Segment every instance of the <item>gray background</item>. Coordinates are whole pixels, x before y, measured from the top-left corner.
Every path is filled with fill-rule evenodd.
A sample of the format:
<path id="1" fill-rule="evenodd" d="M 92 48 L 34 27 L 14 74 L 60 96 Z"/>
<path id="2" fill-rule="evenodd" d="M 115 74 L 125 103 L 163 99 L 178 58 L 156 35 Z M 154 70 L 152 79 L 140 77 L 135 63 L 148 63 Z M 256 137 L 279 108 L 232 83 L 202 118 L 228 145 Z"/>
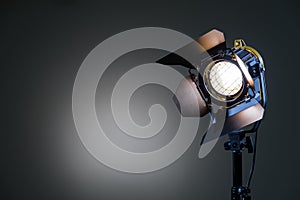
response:
<path id="1" fill-rule="evenodd" d="M 72 117 L 71 98 L 73 84 L 77 71 L 86 55 L 98 44 L 109 36 L 131 28 L 150 26 L 165 27 L 180 31 L 195 38 L 213 28 L 219 28 L 225 32 L 229 47 L 235 38 L 244 38 L 247 44 L 257 48 L 263 55 L 267 69 L 268 95 L 269 99 L 267 112 L 259 133 L 257 163 L 252 186 L 254 199 L 297 199 L 299 184 L 299 132 L 297 125 L 299 121 L 298 91 L 299 55 L 299 13 L 295 1 L 263 1 L 172 1 L 168 2 L 156 1 L 107 1 L 91 2 L 66 0 L 34 3 L 22 3 L 15 1 L 1 1 L 0 6 L 0 42 L 2 95 L 4 116 L 2 136 L 1 199 L 103 199 L 107 200 L 112 199 L 194 199 L 215 200 L 228 199 L 231 182 L 231 160 L 230 153 L 223 150 L 223 143 L 227 137 L 222 138 L 212 152 L 203 161 L 196 158 L 199 148 L 200 134 L 195 140 L 192 146 L 177 162 L 166 168 L 149 174 L 135 175 L 118 172 L 104 166 L 92 158 L 82 145 L 77 135 Z M 247 169 L 249 159 L 245 159 L 245 164 Z"/>

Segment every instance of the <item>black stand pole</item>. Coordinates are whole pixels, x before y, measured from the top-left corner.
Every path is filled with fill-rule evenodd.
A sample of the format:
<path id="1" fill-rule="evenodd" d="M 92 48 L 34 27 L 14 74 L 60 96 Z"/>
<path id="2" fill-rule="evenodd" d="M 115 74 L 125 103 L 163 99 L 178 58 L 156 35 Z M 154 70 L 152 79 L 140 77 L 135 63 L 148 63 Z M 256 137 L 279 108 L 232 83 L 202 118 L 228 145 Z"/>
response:
<path id="1" fill-rule="evenodd" d="M 233 178 L 233 185 L 231 189 L 231 200 L 251 200 L 251 196 L 249 195 L 250 191 L 250 189 L 246 187 L 243 186 L 243 181 L 242 160 L 242 151 L 247 148 L 249 153 L 253 153 L 253 146 L 251 140 L 251 139 L 248 135 L 246 138 L 244 133 L 237 133 L 233 132 L 229 134 L 229 141 L 224 144 L 225 150 L 229 150 L 232 152 L 232 156 Z"/>

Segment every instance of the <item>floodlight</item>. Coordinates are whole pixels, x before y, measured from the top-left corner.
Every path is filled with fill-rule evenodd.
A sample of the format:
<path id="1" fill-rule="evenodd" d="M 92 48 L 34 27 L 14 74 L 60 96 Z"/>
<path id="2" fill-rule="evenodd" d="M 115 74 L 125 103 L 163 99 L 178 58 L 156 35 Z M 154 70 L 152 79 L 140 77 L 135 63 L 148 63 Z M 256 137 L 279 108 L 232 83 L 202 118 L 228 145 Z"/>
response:
<path id="1" fill-rule="evenodd" d="M 254 48 L 247 46 L 242 39 L 235 40 L 233 47 L 227 49 L 224 34 L 217 30 L 213 30 L 198 38 L 196 41 L 200 48 L 204 48 L 207 53 L 199 55 L 199 62 L 195 63 L 191 63 L 187 60 L 174 52 L 157 61 L 159 63 L 169 65 L 181 65 L 187 68 L 190 74 L 179 86 L 174 98 L 182 115 L 187 116 L 197 116 L 202 117 L 208 114 L 211 118 L 211 122 L 209 127 L 201 142 L 201 148 L 212 141 L 225 134 L 229 134 L 229 141 L 224 144 L 225 150 L 232 150 L 233 166 L 233 184 L 231 194 L 231 200 L 246 200 L 251 199 L 249 187 L 254 168 L 256 150 L 257 130 L 263 117 L 266 105 L 266 89 L 264 73 L 265 69 L 263 60 L 261 56 Z M 242 150 L 248 149 L 248 153 L 253 153 L 253 157 L 251 169 L 248 179 L 247 185 L 243 187 L 242 162 Z M 190 44 L 177 51 L 191 51 Z M 252 140 L 250 134 L 253 132 L 254 142 L 252 145 Z M 207 153 L 199 153 L 200 158 Z"/>

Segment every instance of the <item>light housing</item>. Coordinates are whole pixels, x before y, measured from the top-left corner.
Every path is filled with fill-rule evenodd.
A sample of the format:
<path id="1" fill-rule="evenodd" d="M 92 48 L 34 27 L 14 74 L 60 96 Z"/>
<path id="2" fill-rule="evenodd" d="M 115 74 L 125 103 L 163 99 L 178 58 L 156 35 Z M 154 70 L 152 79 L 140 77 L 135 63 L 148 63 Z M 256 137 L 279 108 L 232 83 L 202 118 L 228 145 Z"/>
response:
<path id="1" fill-rule="evenodd" d="M 206 138 L 201 141 L 205 143 L 229 132 L 241 130 L 247 126 L 255 123 L 261 120 L 263 116 L 266 99 L 266 93 L 264 77 L 264 73 L 265 69 L 263 60 L 259 53 L 253 48 L 246 45 L 242 39 L 235 40 L 232 48 L 227 48 L 225 38 L 223 33 L 214 29 L 195 40 L 205 49 L 208 54 L 203 54 L 199 55 L 200 62 L 196 63 L 191 63 L 179 56 L 174 52 L 157 61 L 159 63 L 169 65 L 180 65 L 189 68 L 190 75 L 180 84 L 175 95 L 177 105 L 180 111 L 183 116 L 189 116 L 193 117 L 198 116 L 202 117 L 209 113 L 212 122 L 208 128 L 208 133 L 213 132 L 214 127 L 218 122 L 218 111 L 213 111 L 216 107 L 226 113 L 223 129 L 217 131 L 221 133 L 206 134 Z M 183 51 L 190 52 L 189 44 L 178 51 L 183 52 Z M 198 94 L 193 94 L 193 98 L 188 91 L 194 91 L 197 90 Z"/>

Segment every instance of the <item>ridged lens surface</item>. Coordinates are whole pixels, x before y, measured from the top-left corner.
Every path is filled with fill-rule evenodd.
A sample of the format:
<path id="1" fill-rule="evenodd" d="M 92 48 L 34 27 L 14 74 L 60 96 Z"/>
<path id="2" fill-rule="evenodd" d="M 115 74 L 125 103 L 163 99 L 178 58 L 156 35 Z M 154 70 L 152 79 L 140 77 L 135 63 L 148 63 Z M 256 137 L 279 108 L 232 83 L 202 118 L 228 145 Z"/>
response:
<path id="1" fill-rule="evenodd" d="M 230 62 L 224 61 L 222 61 L 217 63 L 210 69 L 209 76 L 209 80 L 214 90 L 218 93 L 225 96 L 231 96 L 237 94 L 240 90 L 242 88 L 243 80 L 242 74 L 239 68 L 234 64 Z"/>

